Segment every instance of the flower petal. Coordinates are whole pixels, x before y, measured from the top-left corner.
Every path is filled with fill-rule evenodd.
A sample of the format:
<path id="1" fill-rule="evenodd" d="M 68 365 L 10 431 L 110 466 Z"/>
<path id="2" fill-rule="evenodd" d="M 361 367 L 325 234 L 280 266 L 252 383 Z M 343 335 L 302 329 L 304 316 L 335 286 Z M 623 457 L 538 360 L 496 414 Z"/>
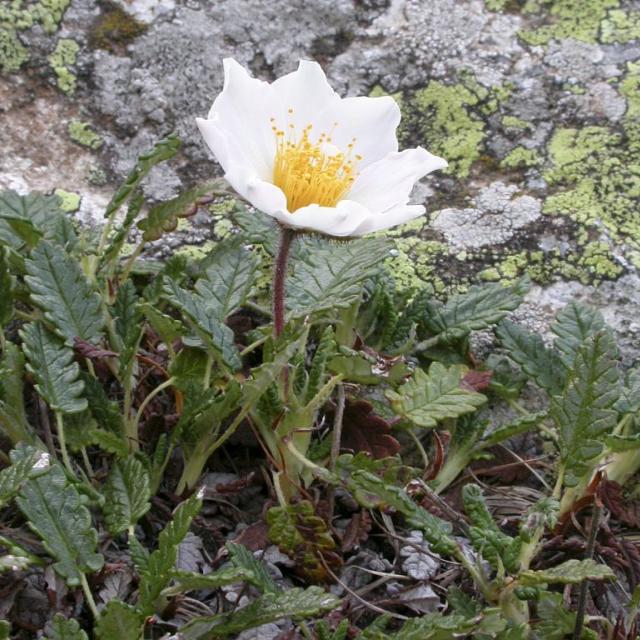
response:
<path id="1" fill-rule="evenodd" d="M 355 139 L 353 153 L 363 157 L 358 166 L 361 170 L 389 154 L 398 150 L 396 131 L 401 117 L 400 110 L 394 99 L 388 96 L 374 98 L 364 97 L 345 98 L 330 112 L 325 111 L 320 117 L 322 130 L 332 130 L 332 143 L 346 153 L 349 144 Z"/>
<path id="2" fill-rule="evenodd" d="M 309 124 L 313 124 L 315 129 L 319 114 L 335 109 L 340 102 L 340 98 L 329 84 L 322 68 L 317 62 L 306 60 L 301 60 L 297 70 L 275 80 L 271 86 L 279 107 L 277 113 L 268 114 L 268 117 L 275 117 L 277 126 L 284 130 L 289 124 L 293 124 L 298 134 Z"/>
<path id="3" fill-rule="evenodd" d="M 275 153 L 275 138 L 271 127 L 270 114 L 275 108 L 276 103 L 271 85 L 263 81 L 251 77 L 245 69 L 233 59 L 227 57 L 224 61 L 225 80 L 223 89 L 214 102 L 208 116 L 208 121 L 223 131 L 228 144 L 223 158 L 218 155 L 219 147 L 210 145 L 217 159 L 226 171 L 225 163 L 244 164 L 250 162 L 259 176 L 266 180 L 271 178 Z M 215 142 L 216 137 L 211 125 L 207 125 L 207 136 L 199 123 L 208 144 L 210 138 Z"/>
<path id="4" fill-rule="evenodd" d="M 369 212 L 359 204 L 348 200 L 343 200 L 334 207 L 324 207 L 313 204 L 298 209 L 295 213 L 279 212 L 272 214 L 279 222 L 286 226 L 297 229 L 306 229 L 333 236 L 342 237 L 351 236 L 358 227 L 366 222 Z"/>
<path id="5" fill-rule="evenodd" d="M 402 224 L 422 215 L 425 213 L 425 207 L 421 205 L 399 205 L 379 214 L 371 215 L 358 226 L 351 235 L 356 236 L 361 236 L 365 234 L 390 228 Z"/>
<path id="6" fill-rule="evenodd" d="M 237 193 L 245 199 L 258 210 L 273 216 L 280 213 L 287 213 L 287 205 L 286 198 L 282 190 L 270 182 L 262 180 L 252 169 L 242 165 L 231 164 L 225 174 L 225 178 Z"/>
<path id="7" fill-rule="evenodd" d="M 423 148 L 419 147 L 396 153 L 390 153 L 382 159 L 366 167 L 358 176 L 347 196 L 351 200 L 358 202 L 369 209 L 373 214 L 378 214 L 398 205 L 404 205 L 408 202 L 411 190 L 416 182 L 425 175 L 433 171 L 446 167 L 448 163 L 443 159 L 431 154 Z"/>

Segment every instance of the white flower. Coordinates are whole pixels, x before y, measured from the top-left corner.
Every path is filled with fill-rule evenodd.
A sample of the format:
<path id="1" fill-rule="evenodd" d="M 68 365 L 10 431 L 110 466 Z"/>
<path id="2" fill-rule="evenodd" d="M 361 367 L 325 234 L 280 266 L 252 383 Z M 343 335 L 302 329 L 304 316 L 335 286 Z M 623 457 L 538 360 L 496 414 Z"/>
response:
<path id="1" fill-rule="evenodd" d="M 226 179 L 237 192 L 255 207 L 289 228 L 307 229 L 334 236 L 357 236 L 398 225 L 423 214 L 424 206 L 407 204 L 414 184 L 426 174 L 447 166 L 447 162 L 420 147 L 399 152 L 396 131 L 400 118 L 399 108 L 391 97 L 354 97 L 341 99 L 329 85 L 319 63 L 301 60 L 298 70 L 269 83 L 251 77 L 246 70 L 233 59 L 224 59 L 225 80 L 223 89 L 216 99 L 206 119 L 196 119 L 201 133 L 224 170 Z"/>

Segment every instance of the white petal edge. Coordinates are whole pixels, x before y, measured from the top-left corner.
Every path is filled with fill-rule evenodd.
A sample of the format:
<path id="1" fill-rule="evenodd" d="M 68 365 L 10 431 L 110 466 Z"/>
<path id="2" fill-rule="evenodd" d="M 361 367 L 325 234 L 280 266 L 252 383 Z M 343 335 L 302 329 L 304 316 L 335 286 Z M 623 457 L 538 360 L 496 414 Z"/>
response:
<path id="1" fill-rule="evenodd" d="M 388 154 L 398 150 L 396 131 L 401 119 L 400 110 L 395 100 L 389 96 L 373 97 L 354 97 L 342 99 L 331 111 L 326 111 L 318 116 L 320 131 L 332 131 L 332 143 L 345 153 L 355 137 L 353 153 L 363 157 L 358 166 L 361 170 L 383 158 Z"/>
<path id="2" fill-rule="evenodd" d="M 225 76 L 223 90 L 216 98 L 206 120 L 214 124 L 227 140 L 227 150 L 224 158 L 215 156 L 226 171 L 225 163 L 246 164 L 248 161 L 262 179 L 269 179 L 272 173 L 275 153 L 275 137 L 271 128 L 270 114 L 278 107 L 271 85 L 265 82 L 250 76 L 246 69 L 233 59 L 227 57 L 223 62 Z"/>
<path id="3" fill-rule="evenodd" d="M 289 124 L 293 124 L 298 134 L 309 124 L 313 124 L 316 131 L 319 125 L 318 118 L 319 114 L 335 110 L 342 99 L 330 85 L 322 68 L 317 62 L 308 60 L 300 60 L 298 69 L 275 80 L 271 86 L 278 108 L 277 113 L 268 114 L 268 117 L 275 117 L 277 126 L 282 129 L 286 129 Z M 289 113 L 290 108 L 294 113 Z"/>
<path id="4" fill-rule="evenodd" d="M 356 228 L 352 235 L 355 236 L 361 236 L 366 234 L 391 228 L 403 224 L 420 216 L 425 213 L 425 207 L 421 205 L 400 205 L 380 214 L 371 215 Z"/>
<path id="5" fill-rule="evenodd" d="M 405 205 L 408 201 L 412 188 L 418 180 L 429 173 L 447 166 L 447 162 L 443 159 L 430 153 L 421 147 L 400 152 L 391 153 L 375 163 L 364 168 L 357 178 L 347 196 L 351 200 L 358 202 L 369 209 L 373 214 L 378 214 L 398 205 Z"/>
<path id="6" fill-rule="evenodd" d="M 369 213 L 366 209 L 357 203 L 347 200 L 343 200 L 334 207 L 323 207 L 315 204 L 302 207 L 293 213 L 279 212 L 272 214 L 281 224 L 294 229 L 315 231 L 327 235 L 338 237 L 348 237 L 354 235 L 355 230 L 367 220 Z"/>

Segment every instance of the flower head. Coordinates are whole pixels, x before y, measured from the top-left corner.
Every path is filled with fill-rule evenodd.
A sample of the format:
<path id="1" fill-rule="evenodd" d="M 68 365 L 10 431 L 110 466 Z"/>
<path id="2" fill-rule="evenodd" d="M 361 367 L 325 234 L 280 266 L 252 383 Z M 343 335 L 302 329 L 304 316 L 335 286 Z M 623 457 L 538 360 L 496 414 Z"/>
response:
<path id="1" fill-rule="evenodd" d="M 432 171 L 446 167 L 447 162 L 420 147 L 399 152 L 396 131 L 400 118 L 399 108 L 391 97 L 358 97 L 341 99 L 330 86 L 320 66 L 314 62 L 301 60 L 298 70 L 269 83 L 253 78 L 234 59 L 224 59 L 225 78 L 223 90 L 216 99 L 206 119 L 196 119 L 201 133 L 224 170 L 226 179 L 237 192 L 254 206 L 287 227 L 312 230 L 332 236 L 357 236 L 398 225 L 424 213 L 424 206 L 408 204 L 410 193 L 416 181 Z"/>

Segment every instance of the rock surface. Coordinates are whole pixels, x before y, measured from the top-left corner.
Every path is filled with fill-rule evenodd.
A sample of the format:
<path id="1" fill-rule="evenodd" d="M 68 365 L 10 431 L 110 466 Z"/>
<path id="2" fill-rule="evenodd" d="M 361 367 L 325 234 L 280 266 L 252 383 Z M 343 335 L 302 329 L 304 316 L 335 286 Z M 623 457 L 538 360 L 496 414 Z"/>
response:
<path id="1" fill-rule="evenodd" d="M 162 200 L 218 171 L 195 129 L 194 118 L 207 112 L 222 83 L 221 58 L 231 55 L 265 80 L 291 71 L 302 56 L 320 61 L 337 90 L 347 95 L 389 93 L 399 101 L 404 115 L 400 133 L 402 146 L 420 144 L 450 160 L 449 170 L 430 177 L 414 194 L 416 202 L 426 202 L 429 215 L 397 230 L 398 254 L 394 259 L 400 287 L 427 280 L 437 292 L 479 280 L 509 280 L 527 271 L 536 282 L 524 315 L 530 323 L 543 329 L 558 308 L 574 297 L 601 307 L 620 335 L 627 360 L 636 358 L 640 327 L 636 310 L 640 287 L 640 37 L 640 4 L 626 0 L 315 0 L 223 0 L 213 3 L 203 0 L 26 0 L 0 5 L 0 188 L 70 192 L 81 196 L 75 215 L 83 222 L 98 222 L 113 189 L 139 155 L 161 137 L 175 130 L 184 142 L 181 158 L 152 172 L 144 186 L 148 198 Z M 200 215 L 171 242 L 162 241 L 154 250 L 165 255 L 181 243 L 204 244 L 229 225 L 221 216 L 217 225 Z"/>

